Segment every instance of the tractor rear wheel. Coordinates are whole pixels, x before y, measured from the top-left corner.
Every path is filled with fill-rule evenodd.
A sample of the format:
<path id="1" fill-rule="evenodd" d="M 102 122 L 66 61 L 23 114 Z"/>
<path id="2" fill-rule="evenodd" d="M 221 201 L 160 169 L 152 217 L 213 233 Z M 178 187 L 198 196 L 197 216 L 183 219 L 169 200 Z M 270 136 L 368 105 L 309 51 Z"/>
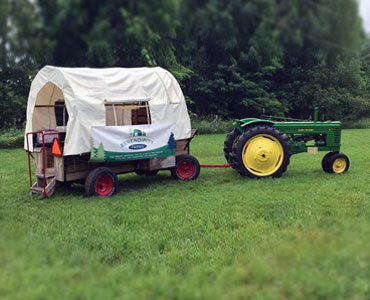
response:
<path id="1" fill-rule="evenodd" d="M 348 158 L 345 154 L 341 153 L 334 153 L 328 158 L 327 165 L 328 169 L 328 173 L 334 173 L 339 174 L 347 172 L 350 166 L 350 162 Z"/>
<path id="2" fill-rule="evenodd" d="M 253 178 L 276 177 L 280 177 L 286 170 L 290 160 L 290 149 L 285 135 L 273 127 L 264 125 L 258 125 L 248 129 L 248 130 L 241 134 L 234 147 L 233 148 L 233 161 L 235 168 L 241 175 Z"/>
<path id="3" fill-rule="evenodd" d="M 230 131 L 226 138 L 224 142 L 224 154 L 226 161 L 231 165 L 229 166 L 234 167 L 232 156 L 232 149 L 240 135 L 241 134 L 239 130 L 235 128 L 234 129 Z"/>

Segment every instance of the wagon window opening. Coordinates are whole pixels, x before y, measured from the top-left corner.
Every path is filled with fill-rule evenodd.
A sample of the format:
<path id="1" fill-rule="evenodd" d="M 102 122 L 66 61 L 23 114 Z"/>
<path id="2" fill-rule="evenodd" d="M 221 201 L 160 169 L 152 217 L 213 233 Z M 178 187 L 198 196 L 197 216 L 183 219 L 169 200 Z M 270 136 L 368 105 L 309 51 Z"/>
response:
<path id="1" fill-rule="evenodd" d="M 151 124 L 151 119 L 149 110 L 149 106 L 147 101 L 143 102 L 137 102 L 125 103 L 121 102 L 121 103 L 117 102 L 113 103 L 105 102 L 106 119 L 106 125 L 109 126 L 132 125 Z"/>
<path id="2" fill-rule="evenodd" d="M 57 127 L 62 126 L 60 127 L 65 127 L 68 121 L 68 112 L 67 112 L 64 100 L 58 100 L 55 102 L 54 111 L 55 111 L 56 125 Z"/>

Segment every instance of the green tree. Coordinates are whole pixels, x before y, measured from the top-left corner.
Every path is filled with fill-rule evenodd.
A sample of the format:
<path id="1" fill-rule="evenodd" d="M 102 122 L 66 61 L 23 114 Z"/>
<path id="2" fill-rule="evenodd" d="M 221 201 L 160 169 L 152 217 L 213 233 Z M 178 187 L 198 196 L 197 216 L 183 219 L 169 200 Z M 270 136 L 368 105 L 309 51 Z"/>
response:
<path id="1" fill-rule="evenodd" d="M 172 150 L 173 153 L 173 155 L 176 149 L 176 141 L 174 137 L 174 133 L 173 135 L 172 131 L 170 136 L 167 145 L 168 143 L 168 149 Z"/>
<path id="2" fill-rule="evenodd" d="M 190 2 L 188 6 L 189 13 L 183 18 L 193 15 L 188 26 L 189 36 L 195 35 L 193 43 L 185 44 L 182 49 L 193 59 L 188 59 L 195 74 L 183 84 L 185 92 L 192 100 L 191 108 L 199 115 L 205 115 L 210 113 L 220 115 L 226 118 L 253 116 L 261 114 L 264 107 L 269 113 L 280 114 L 284 113 L 284 107 L 272 90 L 273 84 L 272 80 L 273 76 L 281 67 L 279 60 L 280 50 L 276 43 L 276 33 L 273 25 L 259 16 L 272 17 L 274 12 L 274 1 L 234 1 L 214 0 L 212 1 L 205 1 L 199 6 L 194 2 Z"/>
<path id="3" fill-rule="evenodd" d="M 307 118 L 312 111 L 314 106 L 322 106 L 328 118 L 345 120 L 358 117 L 361 112 L 367 109 L 369 103 L 364 96 L 365 83 L 361 75 L 359 57 L 363 41 L 363 32 L 361 26 L 361 21 L 358 15 L 358 5 L 355 0 L 303 1 L 296 0 L 292 1 L 285 0 L 279 2 L 278 16 L 280 31 L 279 41 L 284 49 L 282 63 L 284 67 L 276 75 L 274 79 L 276 83 L 276 94 L 281 99 L 285 99 L 289 106 L 289 116 Z"/>
<path id="4" fill-rule="evenodd" d="M 99 145 L 99 146 L 96 157 L 98 159 L 96 160 L 104 161 L 106 157 L 105 158 L 105 153 L 103 144 L 102 141 Z"/>
<path id="5" fill-rule="evenodd" d="M 92 137 L 90 138 L 91 150 L 91 155 L 93 158 L 97 158 L 98 152 L 98 148 L 95 148 L 94 141 Z"/>
<path id="6" fill-rule="evenodd" d="M 303 118 L 307 118 L 314 106 L 324 106 L 328 117 L 332 119 L 352 119 L 370 115 L 369 65 L 370 49 L 369 38 L 364 34 L 358 12 L 357 0 L 187 0 L 142 1 L 128 0 L 98 1 L 94 0 L 2 0 L 0 7 L 0 126 L 22 126 L 25 118 L 25 107 L 31 79 L 41 67 L 47 64 L 62 66 L 117 67 L 161 66 L 171 71 L 180 82 L 191 110 L 198 115 L 216 114 L 226 118 L 235 118 L 259 115 L 264 109 L 266 113 Z"/>
<path id="7" fill-rule="evenodd" d="M 17 127 L 23 127 L 26 116 L 26 106 L 30 83 L 30 79 L 26 69 L 17 66 L 11 67 L 7 66 L 3 66 L 0 70 L 0 128 Z"/>
<path id="8" fill-rule="evenodd" d="M 36 29 L 36 21 L 34 12 L 35 6 L 27 0 L 0 1 L 0 100 L 0 128 L 16 126 L 21 128 L 24 123 L 26 115 L 26 108 L 27 98 L 31 81 L 30 75 L 33 74 L 34 57 L 36 52 L 35 48 L 37 43 L 37 39 L 35 39 Z"/>

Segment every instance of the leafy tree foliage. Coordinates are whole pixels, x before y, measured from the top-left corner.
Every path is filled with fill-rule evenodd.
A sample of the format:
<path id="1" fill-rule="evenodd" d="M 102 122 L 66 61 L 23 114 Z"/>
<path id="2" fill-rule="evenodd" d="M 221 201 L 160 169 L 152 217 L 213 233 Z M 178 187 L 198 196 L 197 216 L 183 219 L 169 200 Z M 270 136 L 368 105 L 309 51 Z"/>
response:
<path id="1" fill-rule="evenodd" d="M 315 106 L 323 107 L 327 117 L 333 119 L 348 120 L 370 115 L 370 38 L 363 33 L 356 0 L 162 0 L 113 0 L 109 1 L 87 0 L 2 0 L 0 6 L 0 126 L 21 126 L 25 118 L 25 107 L 30 80 L 42 66 L 47 64 L 63 66 L 113 67 L 161 66 L 171 71 L 182 85 L 189 107 L 193 113 L 200 116 L 214 114 L 227 118 L 258 116 L 264 111 L 268 114 L 307 118 Z"/>
<path id="2" fill-rule="evenodd" d="M 184 63 L 189 64 L 194 73 L 184 84 L 186 93 L 194 102 L 191 109 L 202 115 L 210 113 L 222 115 L 227 118 L 261 114 L 264 107 L 271 114 L 280 114 L 284 112 L 283 101 L 279 101 L 273 90 L 273 76 L 282 66 L 280 62 L 280 49 L 277 42 L 277 33 L 272 23 L 262 17 L 272 18 L 274 1 L 241 1 L 212 0 L 205 2 L 203 6 L 198 6 L 197 2 L 191 3 L 188 8 L 189 12 L 183 15 L 187 17 L 194 12 L 188 28 L 188 36 L 194 36 L 192 46 L 184 45 L 181 49 L 187 54 Z"/>
<path id="3" fill-rule="evenodd" d="M 295 0 L 296 4 L 292 6 L 290 1 L 281 1 L 279 7 L 281 26 L 280 42 L 284 50 L 282 60 L 284 67 L 277 75 L 275 79 L 279 87 L 277 93 L 279 98 L 285 98 L 289 104 L 290 114 L 295 117 L 302 117 L 315 106 L 321 106 L 329 118 L 345 120 L 357 117 L 362 111 L 367 110 L 370 104 L 366 95 L 366 86 L 370 83 L 365 81 L 360 71 L 360 62 L 361 46 L 364 41 L 360 20 L 357 13 L 357 2 L 345 0 L 314 1 L 310 0 L 301 1 Z"/>
<path id="4" fill-rule="evenodd" d="M 28 96 L 29 88 L 31 81 L 27 71 L 23 68 L 19 67 L 15 67 L 11 68 L 4 65 L 0 71 L 0 128 L 17 127 L 21 127 L 25 121 L 26 115 L 26 100 Z"/>

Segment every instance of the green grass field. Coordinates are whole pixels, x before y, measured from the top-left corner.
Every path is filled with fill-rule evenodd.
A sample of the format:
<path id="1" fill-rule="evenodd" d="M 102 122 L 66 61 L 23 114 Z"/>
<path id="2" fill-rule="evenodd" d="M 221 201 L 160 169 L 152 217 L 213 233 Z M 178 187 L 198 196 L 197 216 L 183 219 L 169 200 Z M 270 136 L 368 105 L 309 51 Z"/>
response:
<path id="1" fill-rule="evenodd" d="M 198 180 L 191 182 L 177 182 L 171 179 L 169 172 L 161 172 L 154 178 L 139 177 L 133 174 L 120 176 L 119 193 L 109 199 L 83 198 L 83 186 L 75 185 L 67 191 L 58 190 L 52 198 L 46 200 L 28 195 L 26 153 L 21 150 L 0 150 L 0 299 L 7 299 L 264 299 L 370 299 L 370 130 L 344 130 L 342 151 L 352 160 L 348 174 L 338 175 L 326 174 L 321 169 L 321 159 L 324 153 L 317 155 L 300 154 L 292 157 L 290 166 L 282 178 L 258 180 L 242 178 L 232 169 L 203 169 Z M 203 163 L 224 163 L 222 150 L 224 135 L 196 136 L 190 151 Z"/>

